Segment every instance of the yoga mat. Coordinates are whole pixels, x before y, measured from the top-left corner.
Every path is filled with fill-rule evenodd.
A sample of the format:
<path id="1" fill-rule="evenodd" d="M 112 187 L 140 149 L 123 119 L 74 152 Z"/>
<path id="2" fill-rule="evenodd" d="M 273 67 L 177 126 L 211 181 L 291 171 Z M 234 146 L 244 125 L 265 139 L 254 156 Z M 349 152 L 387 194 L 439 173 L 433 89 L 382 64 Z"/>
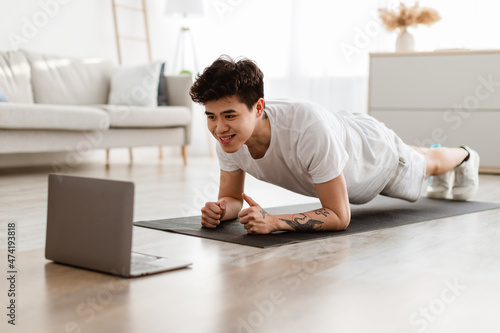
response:
<path id="1" fill-rule="evenodd" d="M 422 197 L 415 203 L 379 196 L 369 203 L 361 205 L 351 205 L 351 222 L 347 229 L 342 231 L 308 232 L 277 232 L 266 235 L 252 235 L 248 234 L 238 219 L 222 222 L 216 229 L 202 228 L 200 216 L 194 216 L 148 221 L 136 221 L 133 225 L 199 237 L 263 248 L 283 245 L 329 237 L 341 236 L 398 226 L 486 210 L 500 208 L 500 204 L 469 201 L 464 202 L 447 200 L 435 200 Z M 317 203 L 268 208 L 264 208 L 271 214 L 281 214 L 300 213 L 322 207 L 319 202 Z"/>

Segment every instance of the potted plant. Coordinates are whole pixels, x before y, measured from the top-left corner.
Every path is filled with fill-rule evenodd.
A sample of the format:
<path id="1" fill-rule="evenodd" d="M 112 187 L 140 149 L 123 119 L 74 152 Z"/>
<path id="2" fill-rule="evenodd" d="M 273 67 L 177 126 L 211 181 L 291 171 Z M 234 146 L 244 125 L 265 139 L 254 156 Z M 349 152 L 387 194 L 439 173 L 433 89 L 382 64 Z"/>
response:
<path id="1" fill-rule="evenodd" d="M 441 18 L 437 11 L 433 9 L 425 7 L 420 7 L 418 2 L 409 8 L 404 3 L 400 3 L 399 10 L 379 9 L 379 16 L 387 30 L 392 31 L 399 28 L 399 33 L 396 42 L 396 52 L 410 52 L 414 50 L 414 38 L 407 30 L 408 27 L 416 26 L 420 24 L 424 24 L 429 26 L 441 19 Z"/>

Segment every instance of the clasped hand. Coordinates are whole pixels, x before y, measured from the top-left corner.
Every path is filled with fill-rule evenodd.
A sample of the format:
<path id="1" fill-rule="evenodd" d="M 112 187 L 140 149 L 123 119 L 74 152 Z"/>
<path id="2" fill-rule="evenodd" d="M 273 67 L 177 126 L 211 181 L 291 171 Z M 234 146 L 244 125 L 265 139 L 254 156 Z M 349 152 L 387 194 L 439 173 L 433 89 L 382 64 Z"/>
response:
<path id="1" fill-rule="evenodd" d="M 274 231 L 278 230 L 276 221 L 276 217 L 268 213 L 250 197 L 243 193 L 242 195 L 243 199 L 247 202 L 250 207 L 242 210 L 238 213 L 238 217 L 240 217 L 240 221 L 249 234 L 268 234 Z M 222 199 L 217 202 L 208 202 L 202 209 L 202 227 L 215 228 L 220 224 L 224 217 L 226 212 L 226 200 Z"/>

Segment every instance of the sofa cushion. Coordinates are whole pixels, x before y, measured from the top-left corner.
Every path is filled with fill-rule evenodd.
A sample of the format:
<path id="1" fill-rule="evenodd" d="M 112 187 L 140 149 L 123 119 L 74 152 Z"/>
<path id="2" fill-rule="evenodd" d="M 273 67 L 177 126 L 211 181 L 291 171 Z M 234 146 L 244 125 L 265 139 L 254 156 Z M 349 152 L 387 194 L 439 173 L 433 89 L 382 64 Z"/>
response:
<path id="1" fill-rule="evenodd" d="M 20 51 L 12 51 L 8 52 L 0 52 L 0 91 L 3 92 L 10 102 L 30 103 L 34 103 L 31 80 L 31 74 L 30 65 L 24 54 Z"/>
<path id="2" fill-rule="evenodd" d="M 110 116 L 110 127 L 115 128 L 158 128 L 165 127 L 186 126 L 191 123 L 191 113 L 189 108 L 185 107 L 168 106 L 150 107 L 127 106 L 107 105 L 100 105 L 100 107 L 108 112 Z"/>
<path id="3" fill-rule="evenodd" d="M 88 130 L 101 130 L 108 129 L 110 123 L 108 114 L 104 111 L 98 108 L 79 106 L 68 106 L 44 104 L 8 103 L 0 103 L 0 128 L 5 129 L 42 129 L 75 131 Z"/>
<path id="4" fill-rule="evenodd" d="M 164 61 L 161 66 L 160 73 L 158 88 L 158 94 L 157 105 L 160 106 L 167 106 L 168 104 L 167 79 L 166 81 L 165 71 L 165 67 L 166 63 Z"/>
<path id="5" fill-rule="evenodd" d="M 108 104 L 152 107 L 158 106 L 158 92 L 161 68 L 162 62 L 155 62 L 144 65 L 128 66 L 119 67 L 114 69 L 112 74 L 109 100 Z"/>
<path id="6" fill-rule="evenodd" d="M 80 59 L 39 54 L 32 52 L 24 51 L 31 65 L 32 71 L 32 80 L 35 103 L 66 105 L 82 105 L 103 104 L 107 103 L 108 98 L 111 73 L 113 65 L 110 61 L 105 61 L 98 59 Z"/>

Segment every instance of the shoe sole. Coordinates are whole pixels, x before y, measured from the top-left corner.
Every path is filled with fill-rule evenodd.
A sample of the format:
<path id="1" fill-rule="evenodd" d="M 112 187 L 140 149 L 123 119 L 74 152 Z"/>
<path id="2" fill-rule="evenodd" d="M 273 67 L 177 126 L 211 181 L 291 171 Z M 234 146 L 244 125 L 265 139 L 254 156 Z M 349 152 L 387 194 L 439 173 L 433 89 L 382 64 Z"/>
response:
<path id="1" fill-rule="evenodd" d="M 436 199 L 446 199 L 449 193 L 449 191 L 445 193 L 439 192 L 427 192 L 426 195 L 427 198 Z"/>

